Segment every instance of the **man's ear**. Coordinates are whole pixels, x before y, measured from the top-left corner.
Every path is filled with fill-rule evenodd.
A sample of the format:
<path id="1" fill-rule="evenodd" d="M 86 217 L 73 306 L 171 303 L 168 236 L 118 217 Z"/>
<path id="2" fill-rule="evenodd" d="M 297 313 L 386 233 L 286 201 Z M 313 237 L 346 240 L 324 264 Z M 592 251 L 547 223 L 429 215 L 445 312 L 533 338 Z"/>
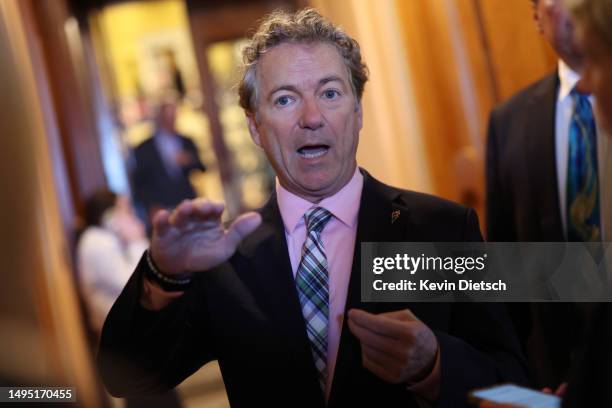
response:
<path id="1" fill-rule="evenodd" d="M 247 115 L 247 121 L 249 132 L 254 143 L 260 147 L 262 147 L 261 142 L 260 135 L 257 126 L 257 122 L 255 117 L 255 113 L 251 112 L 249 112 L 245 115 Z"/>
<path id="2" fill-rule="evenodd" d="M 362 105 L 361 101 L 358 101 L 357 104 L 356 108 L 358 117 L 357 118 L 358 129 L 360 130 L 362 129 L 363 121 L 363 114 Z"/>

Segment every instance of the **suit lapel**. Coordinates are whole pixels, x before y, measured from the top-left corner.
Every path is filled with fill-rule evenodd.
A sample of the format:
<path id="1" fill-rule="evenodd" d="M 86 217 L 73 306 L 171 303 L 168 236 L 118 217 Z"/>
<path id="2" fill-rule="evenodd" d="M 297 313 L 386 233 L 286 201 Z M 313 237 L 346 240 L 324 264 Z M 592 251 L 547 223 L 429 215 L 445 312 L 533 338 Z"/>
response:
<path id="1" fill-rule="evenodd" d="M 374 313 L 380 312 L 376 303 L 361 303 L 361 242 L 391 242 L 409 239 L 405 234 L 409 215 L 404 213 L 393 202 L 398 193 L 396 190 L 392 191 L 371 177 L 365 170 L 361 170 L 364 176 L 364 183 L 359 212 L 356 241 L 344 315 L 346 318 L 349 309 L 358 308 Z M 338 353 L 329 401 L 329 406 L 342 406 L 341 395 L 348 395 L 355 390 L 347 389 L 356 383 L 349 381 L 362 371 L 361 350 L 358 340 L 350 331 L 345 317 L 343 324 Z"/>
<path id="2" fill-rule="evenodd" d="M 345 311 L 355 307 L 367 307 L 367 304 L 361 304 L 361 242 L 393 242 L 406 240 L 404 224 L 408 221 L 409 214 L 402 214 L 401 209 L 397 208 L 393 202 L 398 193 L 390 194 L 390 190 L 385 191 L 385 187 L 366 172 L 362 171 L 364 175 L 364 184 L 358 219 L 358 226 L 350 280 Z"/>
<path id="3" fill-rule="evenodd" d="M 547 78 L 534 92 L 526 108 L 525 120 L 523 124 L 525 141 L 525 150 L 528 166 L 529 191 L 533 197 L 539 211 L 538 217 L 542 233 L 541 240 L 546 241 L 560 241 L 564 240 L 558 194 L 558 181 L 556 168 L 555 135 L 556 131 L 555 124 L 556 97 L 558 85 L 558 76 L 557 72 Z"/>

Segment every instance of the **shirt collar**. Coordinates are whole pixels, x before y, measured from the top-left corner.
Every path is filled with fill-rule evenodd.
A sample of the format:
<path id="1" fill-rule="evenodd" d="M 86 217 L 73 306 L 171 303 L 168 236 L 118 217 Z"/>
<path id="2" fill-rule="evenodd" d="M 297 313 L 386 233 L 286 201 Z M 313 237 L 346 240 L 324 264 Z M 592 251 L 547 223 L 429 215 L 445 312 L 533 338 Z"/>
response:
<path id="1" fill-rule="evenodd" d="M 576 72 L 571 69 L 564 61 L 560 60 L 558 62 L 558 73 L 560 82 L 558 96 L 558 101 L 561 101 L 568 97 L 580 79 L 580 75 Z"/>
<path id="2" fill-rule="evenodd" d="M 308 209 L 316 206 L 325 208 L 336 218 L 347 226 L 352 228 L 356 225 L 363 185 L 363 176 L 357 167 L 353 176 L 349 182 L 336 193 L 316 204 L 302 198 L 290 192 L 281 185 L 277 176 L 276 181 L 277 201 L 286 231 L 291 234 L 303 219 L 303 215 Z"/>

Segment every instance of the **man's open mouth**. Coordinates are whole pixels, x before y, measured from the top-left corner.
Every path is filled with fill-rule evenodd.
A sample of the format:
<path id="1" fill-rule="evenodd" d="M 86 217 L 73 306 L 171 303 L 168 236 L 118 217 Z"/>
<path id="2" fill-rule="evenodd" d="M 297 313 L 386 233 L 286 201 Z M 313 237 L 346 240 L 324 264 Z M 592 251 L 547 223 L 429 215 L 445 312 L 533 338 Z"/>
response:
<path id="1" fill-rule="evenodd" d="M 322 145 L 317 145 L 303 146 L 296 151 L 303 157 L 308 159 L 312 159 L 320 157 L 326 154 L 329 149 L 329 145 L 320 144 Z"/>

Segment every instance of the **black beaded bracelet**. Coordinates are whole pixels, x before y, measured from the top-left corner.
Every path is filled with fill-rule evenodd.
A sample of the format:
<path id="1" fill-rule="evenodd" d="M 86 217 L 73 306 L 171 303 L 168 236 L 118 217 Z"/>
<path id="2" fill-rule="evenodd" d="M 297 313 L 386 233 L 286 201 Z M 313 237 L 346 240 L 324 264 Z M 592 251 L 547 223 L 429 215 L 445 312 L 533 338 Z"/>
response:
<path id="1" fill-rule="evenodd" d="M 146 258 L 149 268 L 146 269 L 146 276 L 152 281 L 159 285 L 163 290 L 172 292 L 185 291 L 191 284 L 191 276 L 181 275 L 175 277 L 166 275 L 160 272 L 156 266 L 150 254 L 150 250 L 146 250 Z"/>

